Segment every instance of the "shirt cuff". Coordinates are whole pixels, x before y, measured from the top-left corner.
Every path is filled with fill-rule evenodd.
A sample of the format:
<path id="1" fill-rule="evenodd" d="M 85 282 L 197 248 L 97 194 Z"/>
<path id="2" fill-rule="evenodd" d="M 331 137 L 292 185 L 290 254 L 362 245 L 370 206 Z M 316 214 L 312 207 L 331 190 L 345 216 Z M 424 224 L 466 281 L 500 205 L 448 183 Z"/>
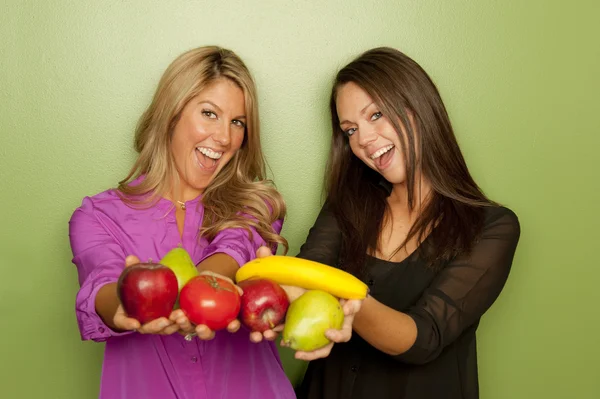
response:
<path id="1" fill-rule="evenodd" d="M 198 263 L 202 262 L 207 258 L 217 253 L 223 253 L 230 256 L 237 262 L 239 267 L 243 266 L 246 263 L 253 258 L 249 252 L 244 248 L 236 247 L 226 244 L 217 244 L 213 245 L 211 244 L 205 248 L 204 254 Z"/>
<path id="2" fill-rule="evenodd" d="M 133 333 L 133 331 L 117 332 L 113 330 L 103 322 L 102 318 L 97 313 L 95 307 L 95 299 L 100 289 L 106 284 L 116 282 L 112 279 L 106 278 L 94 282 L 93 286 L 88 290 L 82 288 L 77 295 L 76 313 L 81 337 L 82 340 L 92 340 L 96 342 L 105 342 L 109 337 L 127 335 Z"/>
<path id="3" fill-rule="evenodd" d="M 417 336 L 415 342 L 408 350 L 401 354 L 393 357 L 397 360 L 404 363 L 422 365 L 436 358 L 439 353 L 435 348 L 440 348 L 439 342 L 431 342 L 434 339 L 433 334 L 427 332 L 431 330 L 431 323 L 422 316 L 414 313 L 408 314 L 415 321 L 417 332 Z"/>

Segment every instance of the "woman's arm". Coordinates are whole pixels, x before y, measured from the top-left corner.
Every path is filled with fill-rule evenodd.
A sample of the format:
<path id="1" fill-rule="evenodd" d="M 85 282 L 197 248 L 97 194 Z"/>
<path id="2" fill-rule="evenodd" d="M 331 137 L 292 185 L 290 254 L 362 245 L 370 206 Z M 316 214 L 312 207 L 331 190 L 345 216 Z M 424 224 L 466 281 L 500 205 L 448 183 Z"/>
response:
<path id="1" fill-rule="evenodd" d="M 356 315 L 354 319 L 353 330 L 373 346 L 383 352 L 392 355 L 398 355 L 405 352 L 412 347 L 416 340 L 417 334 L 417 326 L 415 322 L 409 315 L 395 310 L 379 302 L 372 297 L 368 297 L 363 301 L 361 309 Z"/>
<path id="2" fill-rule="evenodd" d="M 215 253 L 206 258 L 197 264 L 197 267 L 200 272 L 206 271 L 213 272 L 228 278 L 233 281 L 235 280 L 235 275 L 240 266 L 239 267 L 238 261 L 228 254 L 224 253 L 215 252 Z"/>
<path id="3" fill-rule="evenodd" d="M 467 328 L 477 321 L 497 299 L 508 277 L 520 234 L 519 222 L 515 214 L 503 207 L 491 220 L 487 220 L 482 236 L 469 254 L 457 258 L 440 271 L 415 305 L 403 313 L 390 308 L 371 298 L 365 300 L 361 310 L 355 317 L 354 330 L 373 346 L 381 351 L 394 356 L 400 361 L 419 364 L 425 363 L 434 359 Z"/>
<path id="4" fill-rule="evenodd" d="M 127 317 L 119 301 L 116 288 L 118 279 L 125 266 L 138 262 L 136 257 L 127 257 L 122 247 L 112 235 L 108 233 L 96 217 L 93 203 L 91 199 L 86 198 L 72 216 L 69 223 L 69 231 L 71 246 L 73 254 L 73 262 L 77 267 L 80 286 L 76 298 L 76 315 L 82 339 L 87 340 L 104 341 L 112 336 L 128 334 L 135 330 L 144 333 L 170 334 L 176 331 L 178 327 L 173 327 L 171 321 L 164 318 L 158 319 L 141 326 L 137 320 Z"/>

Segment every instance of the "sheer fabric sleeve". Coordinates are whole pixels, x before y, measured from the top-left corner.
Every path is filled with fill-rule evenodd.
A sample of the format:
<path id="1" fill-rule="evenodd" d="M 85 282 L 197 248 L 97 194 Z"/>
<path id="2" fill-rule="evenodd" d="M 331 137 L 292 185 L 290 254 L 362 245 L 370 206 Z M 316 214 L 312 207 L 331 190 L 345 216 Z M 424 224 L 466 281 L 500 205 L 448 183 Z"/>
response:
<path id="1" fill-rule="evenodd" d="M 418 329 L 416 341 L 409 350 L 395 357 L 398 361 L 415 364 L 423 364 L 435 359 L 447 345 L 451 344 L 464 330 L 476 322 L 496 300 L 504 286 L 509 274 L 520 235 L 520 226 L 517 216 L 507 208 L 498 208 L 488 215 L 482 235 L 468 255 L 457 258 L 440 271 L 415 305 L 405 313 L 414 319 Z"/>
<path id="2" fill-rule="evenodd" d="M 325 204 L 318 215 L 316 221 L 310 229 L 305 243 L 301 247 L 297 257 L 322 263 L 328 265 L 338 267 L 339 252 L 341 247 L 341 233 L 334 215 L 328 208 L 327 204 Z"/>

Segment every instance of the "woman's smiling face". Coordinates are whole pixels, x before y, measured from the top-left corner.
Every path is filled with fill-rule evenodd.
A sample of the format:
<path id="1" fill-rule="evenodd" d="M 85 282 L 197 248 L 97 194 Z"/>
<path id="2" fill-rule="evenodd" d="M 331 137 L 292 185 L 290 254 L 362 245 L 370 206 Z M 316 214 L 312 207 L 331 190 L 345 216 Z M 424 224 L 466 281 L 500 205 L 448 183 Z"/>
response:
<path id="1" fill-rule="evenodd" d="M 352 82 L 348 82 L 338 88 L 336 98 L 336 107 L 341 130 L 347 135 L 352 152 L 368 166 L 379 173 L 388 181 L 393 184 L 403 184 L 406 179 L 406 172 L 405 159 L 400 141 L 400 137 L 387 117 L 381 113 L 373 99 L 359 86 Z"/>
<path id="2" fill-rule="evenodd" d="M 176 169 L 179 177 L 180 193 L 187 200 L 194 198 L 202 193 L 220 171 L 232 158 L 240 148 L 244 139 L 246 127 L 245 102 L 244 94 L 241 88 L 229 79 L 221 78 L 211 83 L 197 96 L 191 99 L 183 109 L 174 130 L 171 140 L 171 149 Z"/>

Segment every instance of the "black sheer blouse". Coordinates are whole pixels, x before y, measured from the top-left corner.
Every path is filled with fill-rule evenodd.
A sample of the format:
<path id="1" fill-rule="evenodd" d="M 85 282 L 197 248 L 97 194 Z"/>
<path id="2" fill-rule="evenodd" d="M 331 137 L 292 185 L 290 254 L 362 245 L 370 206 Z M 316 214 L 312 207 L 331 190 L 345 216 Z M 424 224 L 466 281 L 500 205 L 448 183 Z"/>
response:
<path id="1" fill-rule="evenodd" d="M 329 357 L 310 362 L 303 381 L 296 391 L 299 398 L 381 399 L 388 398 L 419 399 L 471 399 L 479 397 L 476 346 L 476 331 L 481 317 L 499 295 L 507 279 L 520 234 L 518 217 L 509 209 L 502 207 L 488 207 L 486 211 L 483 233 L 468 256 L 458 257 L 437 271 L 427 267 L 416 251 L 402 262 L 389 262 L 371 257 L 367 259 L 367 274 L 364 280 L 369 286 L 371 296 L 386 305 L 411 316 L 417 325 L 418 332 L 415 344 L 406 352 L 397 356 L 391 356 L 376 349 L 355 333 L 349 342 L 335 345 Z M 338 265 L 341 236 L 334 216 L 323 208 L 297 256 L 331 265 Z"/>

